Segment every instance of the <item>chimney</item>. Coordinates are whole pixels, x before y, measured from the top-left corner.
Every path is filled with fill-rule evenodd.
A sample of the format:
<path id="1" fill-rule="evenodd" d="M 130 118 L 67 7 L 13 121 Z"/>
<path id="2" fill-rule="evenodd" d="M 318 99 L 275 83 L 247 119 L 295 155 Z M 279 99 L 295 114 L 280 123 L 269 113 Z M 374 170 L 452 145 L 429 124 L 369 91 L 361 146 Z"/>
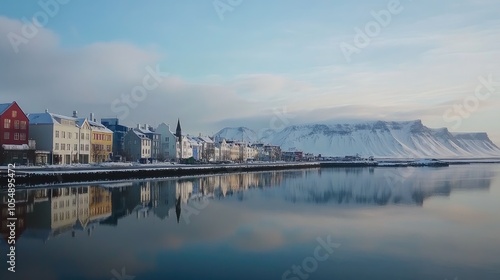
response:
<path id="1" fill-rule="evenodd" d="M 90 121 L 94 121 L 94 113 L 90 113 Z"/>
<path id="2" fill-rule="evenodd" d="M 75 109 L 73 112 L 73 117 L 76 118 L 77 118 L 77 113 L 78 113 Z"/>
<path id="3" fill-rule="evenodd" d="M 49 113 L 49 110 L 47 109 L 45 109 L 45 113 Z"/>
<path id="4" fill-rule="evenodd" d="M 137 124 L 137 129 L 141 129 L 141 124 Z"/>

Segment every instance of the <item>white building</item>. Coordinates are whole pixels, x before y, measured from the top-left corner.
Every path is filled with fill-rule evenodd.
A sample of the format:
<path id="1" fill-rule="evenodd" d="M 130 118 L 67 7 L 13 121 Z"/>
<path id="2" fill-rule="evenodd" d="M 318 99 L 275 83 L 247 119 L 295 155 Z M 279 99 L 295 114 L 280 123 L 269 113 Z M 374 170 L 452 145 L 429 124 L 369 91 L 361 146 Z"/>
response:
<path id="1" fill-rule="evenodd" d="M 181 137 L 182 141 L 180 144 L 178 142 L 177 147 L 177 158 L 180 159 L 180 158 L 185 159 L 193 157 L 193 150 L 191 144 L 191 142 L 187 136 L 182 135 Z M 181 151 L 181 146 L 182 148 L 182 154 Z"/>
<path id="2" fill-rule="evenodd" d="M 177 158 L 177 138 L 174 133 L 170 130 L 170 126 L 168 124 L 162 123 L 156 128 L 155 132 L 159 134 L 160 134 L 161 140 L 161 144 L 160 153 L 164 156 L 162 157 L 168 160 L 176 160 Z"/>
<path id="3" fill-rule="evenodd" d="M 43 150 L 50 151 L 49 163 L 54 164 L 88 163 L 90 151 L 87 146 L 90 142 L 90 129 L 87 122 L 78 122 L 76 118 L 50 113 L 46 109 L 45 113 L 38 113 L 28 114 L 30 125 L 29 124 L 30 137 L 36 141 L 38 149 Z"/>

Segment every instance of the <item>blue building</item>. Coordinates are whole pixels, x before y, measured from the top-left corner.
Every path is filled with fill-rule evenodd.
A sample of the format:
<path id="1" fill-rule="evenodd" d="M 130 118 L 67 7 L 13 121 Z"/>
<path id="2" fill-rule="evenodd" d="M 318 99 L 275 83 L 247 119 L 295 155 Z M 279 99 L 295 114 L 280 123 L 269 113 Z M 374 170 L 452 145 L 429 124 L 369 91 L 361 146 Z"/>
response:
<path id="1" fill-rule="evenodd" d="M 122 125 L 119 124 L 119 119 L 117 118 L 102 118 L 101 121 L 102 124 L 113 132 L 113 152 L 114 158 L 115 160 L 119 160 L 124 154 L 125 149 L 124 146 L 125 139 L 125 135 L 130 129 L 129 127 Z"/>

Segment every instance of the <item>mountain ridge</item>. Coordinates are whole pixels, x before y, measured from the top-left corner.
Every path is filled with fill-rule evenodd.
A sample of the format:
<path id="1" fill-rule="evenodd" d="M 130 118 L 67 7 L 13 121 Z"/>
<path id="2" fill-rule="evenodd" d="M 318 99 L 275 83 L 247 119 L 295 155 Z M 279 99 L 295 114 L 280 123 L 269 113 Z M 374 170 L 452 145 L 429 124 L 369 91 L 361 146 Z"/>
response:
<path id="1" fill-rule="evenodd" d="M 252 129 L 245 127 L 230 128 L 226 127 L 213 136 L 237 141 L 258 142 L 281 146 L 284 151 L 294 148 L 306 152 L 328 156 L 341 156 L 358 154 L 366 156 L 405 158 L 426 157 L 500 157 L 500 148 L 494 144 L 485 132 L 453 133 L 446 128 L 430 128 L 424 125 L 420 119 L 410 121 L 372 121 L 348 123 L 325 123 L 290 125 L 279 131 L 268 132 L 262 138 Z"/>

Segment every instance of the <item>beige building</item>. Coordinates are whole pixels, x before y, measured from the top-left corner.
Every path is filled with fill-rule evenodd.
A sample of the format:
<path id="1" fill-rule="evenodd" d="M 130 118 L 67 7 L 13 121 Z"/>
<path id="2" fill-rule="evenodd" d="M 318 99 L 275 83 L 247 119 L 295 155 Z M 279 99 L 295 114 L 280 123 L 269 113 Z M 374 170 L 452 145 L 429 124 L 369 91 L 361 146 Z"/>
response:
<path id="1" fill-rule="evenodd" d="M 30 130 L 30 137 L 36 141 L 37 149 L 42 150 L 50 151 L 49 164 L 61 164 L 84 163 L 88 163 L 90 151 L 87 147 L 90 143 L 90 131 L 87 121 L 79 121 L 77 118 L 51 113 L 50 114 L 47 109 L 45 113 L 40 113 L 28 114 Z M 74 111 L 74 116 L 77 114 Z"/>

